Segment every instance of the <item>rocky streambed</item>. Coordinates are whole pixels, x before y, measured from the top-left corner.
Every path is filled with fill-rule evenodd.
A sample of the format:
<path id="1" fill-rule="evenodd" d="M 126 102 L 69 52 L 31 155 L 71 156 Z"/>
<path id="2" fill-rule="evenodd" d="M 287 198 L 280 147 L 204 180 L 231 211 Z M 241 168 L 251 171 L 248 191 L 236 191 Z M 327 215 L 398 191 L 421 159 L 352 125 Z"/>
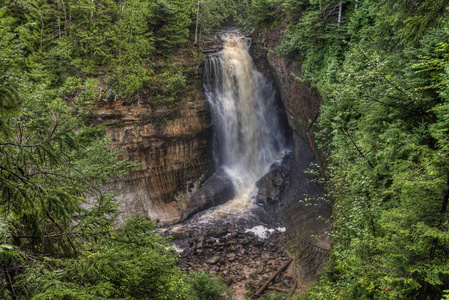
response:
<path id="1" fill-rule="evenodd" d="M 267 283 L 271 276 L 287 263 L 291 262 L 291 256 L 287 250 L 288 237 L 284 227 L 276 227 L 261 222 L 256 210 L 248 213 L 248 218 L 230 218 L 226 220 L 218 220 L 212 227 L 210 223 L 202 226 L 178 227 L 167 230 L 166 234 L 172 235 L 173 241 L 178 248 L 180 260 L 179 268 L 188 272 L 204 271 L 210 274 L 216 274 L 225 280 L 233 296 L 232 299 L 251 299 L 262 286 Z M 297 289 L 297 283 L 294 277 L 294 262 L 287 270 L 283 271 L 271 282 L 270 286 L 265 292 L 273 291 L 278 292 L 289 292 Z"/>

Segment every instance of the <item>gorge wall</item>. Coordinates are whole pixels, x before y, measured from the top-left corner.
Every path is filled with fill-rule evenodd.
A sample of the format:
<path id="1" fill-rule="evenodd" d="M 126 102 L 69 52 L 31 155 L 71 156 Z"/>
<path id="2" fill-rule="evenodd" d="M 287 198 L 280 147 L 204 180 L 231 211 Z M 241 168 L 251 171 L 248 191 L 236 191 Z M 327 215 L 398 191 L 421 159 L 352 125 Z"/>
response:
<path id="1" fill-rule="evenodd" d="M 281 196 L 281 203 L 285 204 L 284 209 L 279 212 L 288 227 L 293 240 L 292 249 L 296 258 L 295 273 L 302 288 L 308 288 L 316 279 L 317 273 L 321 270 L 325 263 L 330 243 L 327 233 L 330 229 L 331 206 L 323 200 L 325 193 L 323 187 L 315 182 L 315 178 L 306 172 L 312 162 L 323 168 L 324 164 L 320 151 L 316 148 L 315 134 L 319 129 L 316 123 L 319 113 L 321 99 L 308 83 L 298 81 L 295 76 L 301 73 L 300 67 L 294 58 L 282 57 L 268 54 L 270 50 L 275 50 L 283 40 L 282 28 L 264 28 L 254 34 L 254 57 L 257 65 L 265 74 L 269 74 L 277 85 L 287 116 L 289 124 L 293 131 L 294 155 L 290 177 L 290 182 Z"/>
<path id="2" fill-rule="evenodd" d="M 268 55 L 269 51 L 274 51 L 281 44 L 283 37 L 282 28 L 264 28 L 254 34 L 254 55 L 259 68 L 265 73 L 271 75 L 273 81 L 276 82 L 288 119 L 290 127 L 294 130 L 295 155 L 298 161 L 314 160 L 320 165 L 324 164 L 320 153 L 316 146 L 315 138 L 315 134 L 319 129 L 316 123 L 319 113 L 321 99 L 317 92 L 308 83 L 297 80 L 295 76 L 299 76 L 302 73 L 296 59 L 287 57 L 272 55 Z M 308 158 L 304 158 L 304 150 L 310 148 L 312 152 L 312 157 Z"/>
<path id="3" fill-rule="evenodd" d="M 187 91 L 172 102 L 161 102 L 152 86 L 129 99 L 104 99 L 97 104 L 98 112 L 90 118 L 92 123 L 107 123 L 107 133 L 111 138 L 113 147 L 122 149 L 123 157 L 137 163 L 138 167 L 123 178 L 110 181 L 104 186 L 105 190 L 117 193 L 122 203 L 120 208 L 122 220 L 132 215 L 143 215 L 160 223 L 173 223 L 179 221 L 186 204 L 203 180 L 207 179 L 208 165 L 207 140 L 210 134 L 210 114 L 202 92 L 202 74 L 200 58 L 192 59 L 191 53 L 181 53 L 176 56 L 175 63 L 187 79 Z"/>

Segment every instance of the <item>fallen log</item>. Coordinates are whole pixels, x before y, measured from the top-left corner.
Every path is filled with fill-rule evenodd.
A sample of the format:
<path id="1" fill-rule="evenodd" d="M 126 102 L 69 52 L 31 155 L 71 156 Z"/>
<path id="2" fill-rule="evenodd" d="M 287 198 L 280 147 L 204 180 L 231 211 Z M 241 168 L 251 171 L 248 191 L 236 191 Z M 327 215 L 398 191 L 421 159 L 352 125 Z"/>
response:
<path id="1" fill-rule="evenodd" d="M 290 290 L 278 288 L 279 287 L 269 286 L 265 289 L 267 290 L 271 290 L 284 293 L 289 293 L 290 291 Z"/>
<path id="2" fill-rule="evenodd" d="M 278 275 L 289 266 L 293 259 L 290 258 L 286 263 L 279 268 L 255 294 L 256 296 L 260 296 L 267 288 L 276 277 Z"/>

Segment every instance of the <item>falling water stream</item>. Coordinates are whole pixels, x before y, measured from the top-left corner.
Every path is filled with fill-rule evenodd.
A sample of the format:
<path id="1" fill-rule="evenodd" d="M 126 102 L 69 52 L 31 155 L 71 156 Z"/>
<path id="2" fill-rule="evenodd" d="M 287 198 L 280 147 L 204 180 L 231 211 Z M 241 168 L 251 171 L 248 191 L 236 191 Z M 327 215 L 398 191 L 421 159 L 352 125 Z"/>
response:
<path id="1" fill-rule="evenodd" d="M 255 190 L 255 183 L 266 173 L 273 162 L 281 157 L 281 153 L 286 147 L 285 137 L 279 117 L 280 113 L 274 88 L 261 73 L 257 71 L 249 52 L 251 40 L 236 33 L 227 33 L 222 36 L 224 43 L 223 50 L 206 58 L 204 72 L 204 83 L 206 96 L 211 108 L 214 129 L 213 146 L 213 157 L 216 168 L 222 168 L 232 181 L 236 192 L 235 198 L 215 211 L 222 212 L 232 212 L 244 210 L 252 206 Z"/>

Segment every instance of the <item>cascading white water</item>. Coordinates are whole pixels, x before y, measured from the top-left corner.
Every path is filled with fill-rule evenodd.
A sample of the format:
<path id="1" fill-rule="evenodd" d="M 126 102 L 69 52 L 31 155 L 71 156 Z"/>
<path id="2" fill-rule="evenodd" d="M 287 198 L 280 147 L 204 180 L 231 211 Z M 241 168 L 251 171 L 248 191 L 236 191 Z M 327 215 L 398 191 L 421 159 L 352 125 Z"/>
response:
<path id="1" fill-rule="evenodd" d="M 270 165 L 279 157 L 281 152 L 285 147 L 285 138 L 279 118 L 279 110 L 276 101 L 276 94 L 272 86 L 261 73 L 256 70 L 249 52 L 250 40 L 235 33 L 227 33 L 223 38 L 225 42 L 223 51 L 206 57 L 204 79 L 206 96 L 211 106 L 214 128 L 214 158 L 216 166 L 223 168 L 233 182 L 237 195 L 230 205 L 239 207 L 246 206 L 251 203 L 250 194 L 254 189 L 256 181 L 266 173 Z"/>

